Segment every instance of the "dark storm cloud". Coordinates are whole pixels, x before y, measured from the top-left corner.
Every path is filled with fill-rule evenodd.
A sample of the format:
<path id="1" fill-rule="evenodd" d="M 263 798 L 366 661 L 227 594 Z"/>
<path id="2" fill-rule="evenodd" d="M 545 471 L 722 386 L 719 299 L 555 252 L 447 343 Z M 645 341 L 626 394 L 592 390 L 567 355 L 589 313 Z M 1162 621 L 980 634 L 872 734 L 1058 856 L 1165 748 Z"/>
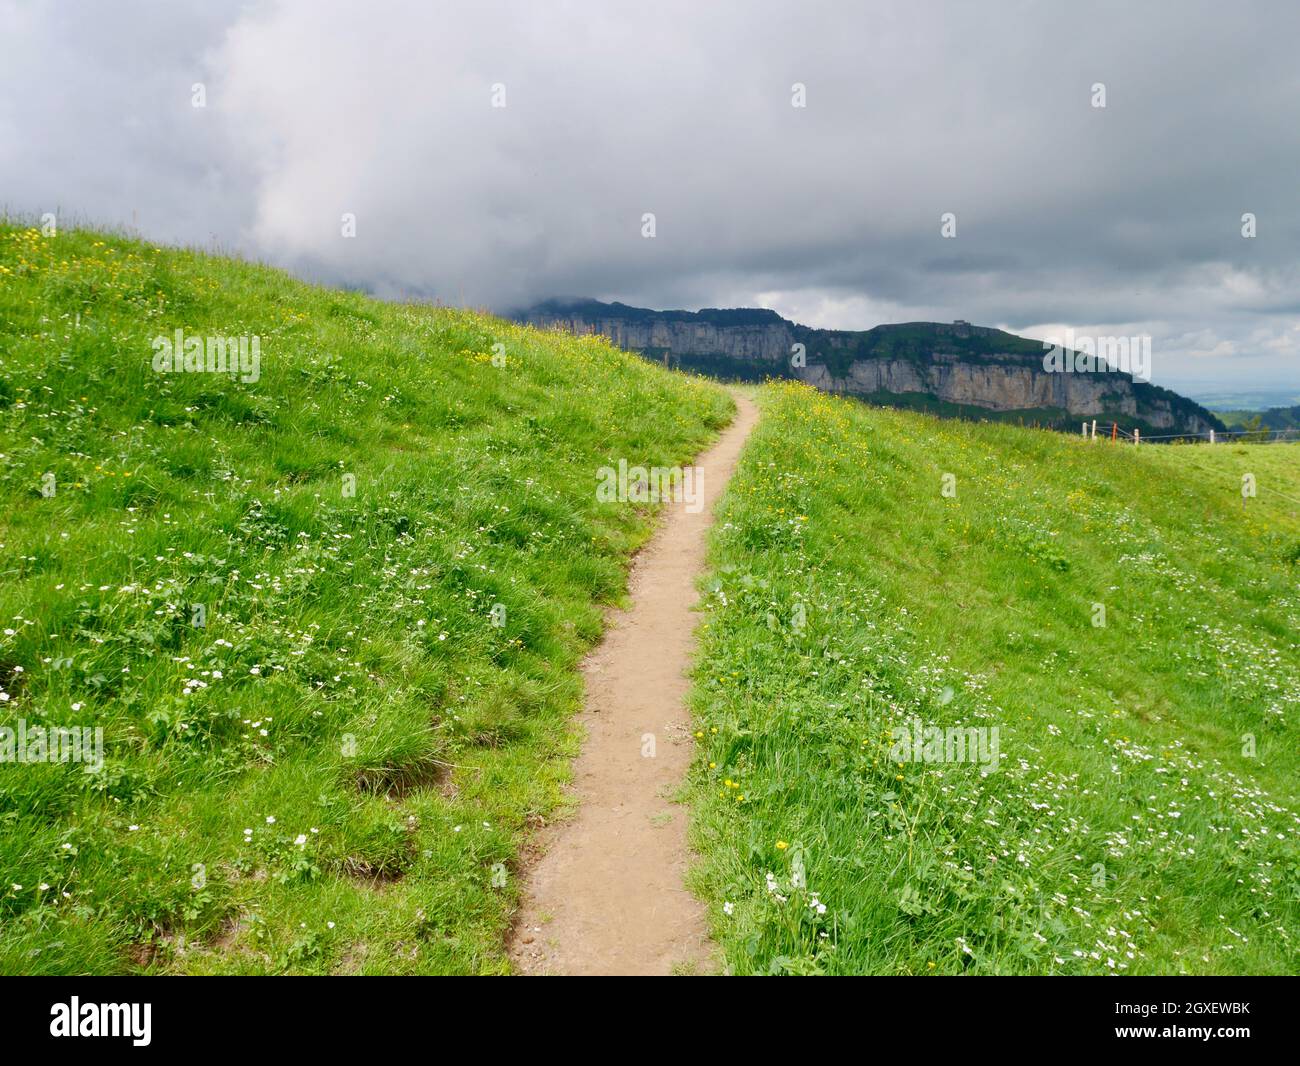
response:
<path id="1" fill-rule="evenodd" d="M 857 328 L 883 321 L 964 318 L 1042 336 L 1061 331 L 1153 335 L 1156 381 L 1299 381 L 1300 205 L 1300 123 L 1299 11 L 1294 4 L 658 4 L 423 4 L 273 2 L 237 4 L 0 4 L 0 202 L 25 213 L 59 208 L 75 216 L 131 224 L 156 239 L 222 244 L 317 277 L 393 295 L 419 295 L 506 309 L 552 295 L 591 295 L 656 306 L 765 305 L 811 324 Z M 1240 237 L 1243 212 L 1259 217 L 1255 240 Z M 942 213 L 956 214 L 957 238 L 940 237 Z M 342 213 L 356 214 L 357 237 L 340 236 Z M 656 238 L 641 238 L 642 213 L 656 214 Z M 192 83 L 204 83 L 208 107 L 191 107 Z M 793 83 L 806 85 L 807 108 L 791 107 Z M 505 85 L 506 108 L 491 107 L 493 85 Z M 1105 83 L 1106 108 L 1091 107 L 1096 82 Z"/>

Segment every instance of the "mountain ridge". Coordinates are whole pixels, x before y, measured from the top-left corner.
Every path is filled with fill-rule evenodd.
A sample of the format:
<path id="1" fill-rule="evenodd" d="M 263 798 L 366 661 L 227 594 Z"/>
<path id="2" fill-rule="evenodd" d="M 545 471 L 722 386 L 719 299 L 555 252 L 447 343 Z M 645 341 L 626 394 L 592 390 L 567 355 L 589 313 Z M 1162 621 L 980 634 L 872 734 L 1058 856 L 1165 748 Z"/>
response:
<path id="1" fill-rule="evenodd" d="M 698 311 L 658 310 L 585 298 L 547 300 L 507 316 L 535 326 L 601 334 L 617 345 L 651 359 L 716 377 L 756 380 L 772 377 L 802 380 L 821 389 L 892 406 L 923 408 L 940 415 L 1026 421 L 1062 430 L 1078 430 L 1080 418 L 1095 419 L 1149 435 L 1203 434 L 1226 427 L 1213 413 L 1186 397 L 1118 370 L 1055 372 L 1044 369 L 1045 344 L 995 328 L 963 321 L 890 323 L 859 331 L 824 329 L 800 325 L 767 308 L 705 308 Z"/>

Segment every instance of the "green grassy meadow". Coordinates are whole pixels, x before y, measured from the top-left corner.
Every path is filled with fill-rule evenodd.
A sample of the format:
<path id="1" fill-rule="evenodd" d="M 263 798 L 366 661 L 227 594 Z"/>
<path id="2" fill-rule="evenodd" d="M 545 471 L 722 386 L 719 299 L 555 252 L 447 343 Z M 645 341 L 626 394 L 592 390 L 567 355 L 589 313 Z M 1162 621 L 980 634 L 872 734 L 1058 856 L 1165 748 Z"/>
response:
<path id="1" fill-rule="evenodd" d="M 674 466 L 698 454 L 734 414 L 720 385 L 657 367 L 593 338 L 545 333 L 468 311 L 390 303 L 302 283 L 267 267 L 85 230 L 57 235 L 6 222 L 0 234 L 0 729 L 102 729 L 102 762 L 0 759 L 0 973 L 509 973 L 504 941 L 518 901 L 520 852 L 530 832 L 560 812 L 581 691 L 578 662 L 602 631 L 602 606 L 623 596 L 628 560 L 653 529 L 653 509 L 597 502 L 596 470 L 619 460 Z M 699 862 L 692 874 L 729 972 L 741 974 L 1275 974 L 1300 970 L 1300 728 L 1300 445 L 1136 446 L 861 404 L 784 381 L 753 390 L 764 412 L 718 511 L 692 690 L 699 754 L 687 785 Z M 158 372 L 154 340 L 183 335 L 260 338 L 257 373 Z M 897 742 L 927 727 L 975 730 L 984 746 L 899 759 Z"/>
<path id="2" fill-rule="evenodd" d="M 1300 970 L 1300 781 L 1296 776 L 1300 677 L 1300 446 L 1123 445 L 876 408 L 781 383 L 761 393 L 762 415 L 718 514 L 693 698 L 700 749 L 692 777 L 697 890 L 707 901 L 729 972 L 743 974 L 1284 974 Z M 923 727 L 998 729 L 998 759 L 909 758 L 893 729 Z M 1242 503 L 1242 474 L 1254 474 L 1258 494 Z"/>
<path id="3" fill-rule="evenodd" d="M 692 458 L 730 419 L 734 403 L 720 386 L 660 370 L 597 340 L 536 332 L 470 312 L 390 303 L 307 285 L 264 267 L 82 230 L 47 238 L 34 228 L 0 226 L 0 726 L 102 727 L 103 766 L 47 761 L 0 763 L 0 973 L 500 973 L 509 970 L 502 943 L 517 900 L 515 864 L 524 835 L 555 809 L 574 743 L 567 723 L 581 696 L 576 663 L 602 630 L 600 605 L 621 597 L 629 556 L 652 528 L 649 510 L 595 502 L 595 469 L 620 457 L 668 465 Z M 155 373 L 153 339 L 180 329 L 189 334 L 260 337 L 258 380 L 216 373 Z"/>

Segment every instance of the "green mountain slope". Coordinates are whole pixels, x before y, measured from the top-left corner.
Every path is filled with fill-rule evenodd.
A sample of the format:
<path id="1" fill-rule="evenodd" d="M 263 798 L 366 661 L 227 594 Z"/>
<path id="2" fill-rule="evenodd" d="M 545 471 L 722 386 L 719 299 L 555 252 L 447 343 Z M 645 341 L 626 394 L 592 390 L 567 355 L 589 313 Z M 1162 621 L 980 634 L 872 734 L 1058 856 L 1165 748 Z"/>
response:
<path id="1" fill-rule="evenodd" d="M 647 511 L 595 501 L 596 468 L 619 460 L 670 465 L 693 456 L 731 415 L 733 401 L 715 385 L 662 371 L 594 339 L 547 334 L 467 312 L 390 304 L 302 284 L 272 269 L 85 231 L 44 238 L 35 230 L 0 225 L 0 727 L 11 728 L 9 761 L 0 763 L 0 970 L 11 973 L 204 972 L 503 972 L 502 936 L 515 902 L 514 858 L 523 833 L 557 803 L 569 718 L 581 694 L 574 666 L 602 627 L 598 604 L 620 596 L 629 553 L 649 532 Z M 156 373 L 154 340 L 194 336 L 259 337 L 257 373 Z M 40 758 L 33 731 L 40 727 L 102 728 L 103 767 Z M 13 761 L 20 725 L 33 761 Z"/>
<path id="2" fill-rule="evenodd" d="M 1219 412 L 1220 417 L 1230 429 L 1237 430 L 1290 431 L 1300 430 L 1300 406 L 1269 408 L 1262 411 L 1252 411 L 1240 410 Z"/>
<path id="3" fill-rule="evenodd" d="M 1294 973 L 1300 960 L 1300 783 L 1296 773 L 1300 676 L 1300 445 L 1136 447 L 866 407 L 786 383 L 763 391 L 764 417 L 728 490 L 715 532 L 706 624 L 693 693 L 701 751 L 694 773 L 699 879 L 731 970 L 742 973 Z M 1242 475 L 1254 474 L 1257 495 L 1242 502 Z"/>

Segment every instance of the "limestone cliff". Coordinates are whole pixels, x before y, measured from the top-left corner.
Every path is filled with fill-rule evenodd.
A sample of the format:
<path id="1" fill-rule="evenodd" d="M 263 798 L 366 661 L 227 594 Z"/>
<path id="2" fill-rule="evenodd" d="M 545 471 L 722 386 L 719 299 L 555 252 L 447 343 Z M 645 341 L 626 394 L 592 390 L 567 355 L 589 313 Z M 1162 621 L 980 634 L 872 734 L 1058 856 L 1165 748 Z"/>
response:
<path id="1" fill-rule="evenodd" d="M 1043 344 L 998 330 L 961 322 L 884 325 L 865 331 L 820 330 L 798 325 L 767 309 L 656 311 L 615 303 L 584 301 L 548 301 L 512 317 L 541 327 L 602 334 L 619 346 L 656 360 L 721 377 L 757 380 L 771 376 L 801 379 L 823 390 L 854 395 L 878 402 L 929 409 L 941 414 L 1017 420 L 1074 431 L 1084 418 L 1140 429 L 1146 434 L 1203 433 L 1224 427 L 1208 410 L 1177 394 L 1118 372 L 1050 372 L 1043 367 Z"/>

